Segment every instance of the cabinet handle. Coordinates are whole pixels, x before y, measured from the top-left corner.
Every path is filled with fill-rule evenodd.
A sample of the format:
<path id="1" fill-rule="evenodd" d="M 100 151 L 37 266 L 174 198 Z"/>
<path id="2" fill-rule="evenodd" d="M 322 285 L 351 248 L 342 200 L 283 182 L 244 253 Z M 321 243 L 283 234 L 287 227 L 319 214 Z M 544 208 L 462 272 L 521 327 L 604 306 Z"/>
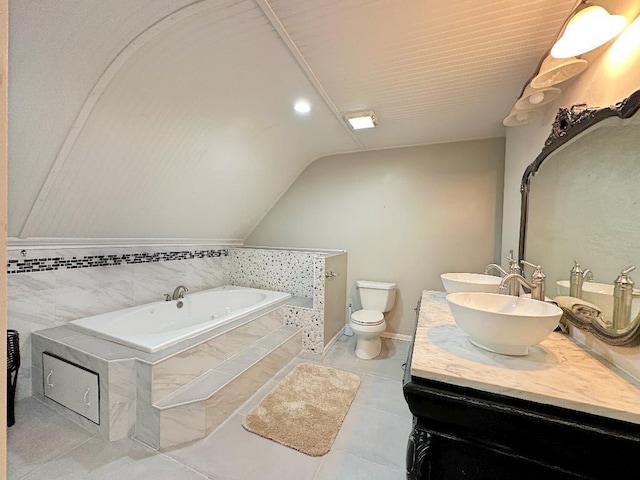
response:
<path id="1" fill-rule="evenodd" d="M 50 379 L 53 373 L 53 369 L 52 371 L 51 369 L 46 378 L 46 382 L 47 386 L 52 387 L 54 387 L 54 385 L 51 381 L 50 383 Z"/>
<path id="2" fill-rule="evenodd" d="M 90 393 L 90 387 L 89 389 L 88 387 L 83 396 L 83 400 L 86 406 L 91 406 L 91 403 L 87 401 L 88 394 Z"/>

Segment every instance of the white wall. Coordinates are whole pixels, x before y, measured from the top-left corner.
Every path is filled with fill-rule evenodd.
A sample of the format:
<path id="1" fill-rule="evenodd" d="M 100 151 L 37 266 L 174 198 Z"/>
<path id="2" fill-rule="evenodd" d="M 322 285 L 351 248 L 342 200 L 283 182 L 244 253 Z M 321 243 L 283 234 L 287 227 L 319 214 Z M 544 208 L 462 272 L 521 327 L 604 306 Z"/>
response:
<path id="1" fill-rule="evenodd" d="M 545 110 L 542 118 L 524 126 L 508 128 L 506 136 L 503 225 L 502 230 L 502 259 L 510 249 L 517 250 L 520 213 L 520 198 L 519 187 L 524 169 L 540 153 L 558 108 L 579 103 L 586 103 L 593 107 L 613 105 L 640 88 L 640 19 L 636 19 L 623 35 L 610 47 L 604 47 L 593 53 L 585 56 L 590 62 L 588 69 L 580 76 L 567 85 L 560 85 L 564 93 Z M 582 339 L 615 363 L 621 366 L 640 379 L 640 347 L 632 348 L 613 348 L 606 346 L 588 335 Z M 639 13 L 640 2 L 635 2 L 634 10 L 630 15 L 630 19 Z"/>
<path id="2" fill-rule="evenodd" d="M 497 257 L 499 251 L 502 202 L 504 139 L 483 140 L 328 156 L 312 163 L 302 174 L 247 238 L 246 245 L 347 249 L 349 257 L 347 285 L 348 297 L 355 309 L 360 308 L 354 281 L 361 279 L 398 282 L 399 291 L 396 306 L 387 316 L 387 332 L 412 335 L 415 323 L 414 307 L 423 289 L 442 290 L 439 274 L 449 271 L 480 271 Z"/>

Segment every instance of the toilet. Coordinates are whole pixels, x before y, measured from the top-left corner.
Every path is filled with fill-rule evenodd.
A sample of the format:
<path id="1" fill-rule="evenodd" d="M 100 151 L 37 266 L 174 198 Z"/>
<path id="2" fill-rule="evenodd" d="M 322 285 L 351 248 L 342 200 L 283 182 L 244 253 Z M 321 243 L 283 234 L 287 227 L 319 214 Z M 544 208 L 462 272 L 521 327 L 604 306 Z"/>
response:
<path id="1" fill-rule="evenodd" d="M 384 319 L 384 314 L 392 309 L 395 302 L 397 283 L 366 281 L 360 280 L 356 282 L 363 309 L 352 313 L 350 320 L 350 325 L 357 339 L 355 352 L 357 357 L 363 359 L 372 359 L 377 357 L 381 350 L 381 341 L 380 336 L 386 329 L 386 323 Z"/>

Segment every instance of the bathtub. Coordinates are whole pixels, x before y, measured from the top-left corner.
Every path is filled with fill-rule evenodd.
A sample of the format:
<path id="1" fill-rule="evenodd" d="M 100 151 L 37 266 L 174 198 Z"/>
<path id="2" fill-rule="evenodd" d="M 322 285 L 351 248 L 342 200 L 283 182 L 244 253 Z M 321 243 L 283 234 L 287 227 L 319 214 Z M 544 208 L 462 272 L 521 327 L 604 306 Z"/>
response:
<path id="1" fill-rule="evenodd" d="M 182 301 L 182 307 L 178 309 L 178 301 L 161 301 L 71 321 L 68 325 L 74 329 L 146 352 L 153 353 L 182 341 L 226 324 L 242 316 L 278 302 L 292 295 L 287 293 L 232 286 L 224 286 L 213 289 L 185 295 Z"/>

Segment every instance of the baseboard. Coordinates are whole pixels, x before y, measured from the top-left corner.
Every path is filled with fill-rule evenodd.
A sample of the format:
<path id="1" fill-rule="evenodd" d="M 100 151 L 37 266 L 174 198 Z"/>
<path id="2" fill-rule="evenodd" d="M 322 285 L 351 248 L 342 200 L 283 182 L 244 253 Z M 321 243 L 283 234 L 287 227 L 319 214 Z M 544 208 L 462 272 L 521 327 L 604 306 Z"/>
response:
<path id="1" fill-rule="evenodd" d="M 344 325 L 329 342 L 324 346 L 323 350 L 323 354 L 325 354 L 331 346 L 333 346 L 341 335 L 344 333 Z"/>
<path id="2" fill-rule="evenodd" d="M 413 336 L 409 335 L 394 333 L 389 332 L 385 332 L 380 335 L 380 336 L 386 338 L 388 338 L 401 341 L 411 342 L 413 340 Z"/>

